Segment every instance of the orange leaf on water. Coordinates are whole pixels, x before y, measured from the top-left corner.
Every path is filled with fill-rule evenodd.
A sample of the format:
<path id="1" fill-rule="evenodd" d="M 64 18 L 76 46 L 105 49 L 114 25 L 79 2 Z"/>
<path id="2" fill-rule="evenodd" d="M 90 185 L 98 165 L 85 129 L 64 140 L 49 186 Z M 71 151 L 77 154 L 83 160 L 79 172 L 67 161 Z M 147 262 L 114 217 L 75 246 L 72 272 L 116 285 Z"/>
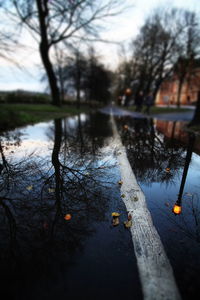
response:
<path id="1" fill-rule="evenodd" d="M 65 220 L 68 221 L 72 218 L 71 214 L 66 214 L 64 217 Z"/>

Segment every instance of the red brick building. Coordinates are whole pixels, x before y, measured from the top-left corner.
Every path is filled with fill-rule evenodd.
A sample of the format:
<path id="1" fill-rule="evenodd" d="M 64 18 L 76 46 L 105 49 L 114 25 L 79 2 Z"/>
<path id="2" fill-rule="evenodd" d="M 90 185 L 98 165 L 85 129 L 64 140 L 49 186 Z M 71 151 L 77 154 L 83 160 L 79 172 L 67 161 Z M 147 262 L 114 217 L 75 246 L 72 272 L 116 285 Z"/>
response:
<path id="1" fill-rule="evenodd" d="M 174 139 L 186 145 L 187 145 L 189 140 L 189 136 L 187 132 L 185 130 L 185 126 L 187 123 L 188 122 L 179 121 L 175 121 L 177 122 L 171 121 L 155 120 L 155 122 L 154 124 L 158 132 L 163 133 L 165 137 L 169 138 L 170 139 Z M 200 136 L 198 135 L 197 134 L 194 146 L 194 152 L 200 155 Z"/>
<path id="2" fill-rule="evenodd" d="M 200 68 L 196 68 L 192 73 L 187 75 L 182 87 L 180 98 L 180 103 L 183 105 L 188 105 L 192 104 L 197 101 L 197 94 L 199 89 L 200 91 Z M 165 104 L 167 105 L 172 104 L 177 104 L 179 82 L 178 75 L 177 77 L 175 73 L 171 78 L 164 81 L 163 82 L 157 94 L 156 100 L 156 104 L 158 105 Z"/>

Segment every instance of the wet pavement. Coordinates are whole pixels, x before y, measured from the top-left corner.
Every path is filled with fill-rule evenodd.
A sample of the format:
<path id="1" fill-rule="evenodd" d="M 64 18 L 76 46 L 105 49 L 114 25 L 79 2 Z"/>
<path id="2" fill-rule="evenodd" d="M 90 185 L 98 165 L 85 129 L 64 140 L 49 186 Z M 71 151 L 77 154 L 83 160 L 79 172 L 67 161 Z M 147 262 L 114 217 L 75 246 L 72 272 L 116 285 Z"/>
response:
<path id="1" fill-rule="evenodd" d="M 99 110 L 103 113 L 108 114 L 112 113 L 115 116 L 129 116 L 134 118 L 145 119 L 150 119 L 152 118 L 161 120 L 172 121 L 188 121 L 192 120 L 194 113 L 194 108 L 192 107 L 190 107 L 190 111 L 185 112 L 171 113 L 154 114 L 150 113 L 149 115 L 141 113 L 142 112 L 137 112 L 126 110 L 126 107 L 122 108 L 115 106 L 110 105 L 106 107 L 105 107 Z"/>
<path id="2" fill-rule="evenodd" d="M 1 248 L 0 265 L 2 286 L 7 298 L 20 299 L 60 299 L 64 297 L 75 299 L 83 296 L 88 299 L 143 299 L 134 250 L 129 229 L 124 228 L 123 223 L 127 218 L 127 213 L 121 197 L 119 185 L 120 173 L 114 152 L 110 144 L 113 133 L 110 124 L 111 107 L 107 107 L 100 112 L 89 115 L 82 114 L 77 116 L 29 126 L 2 134 L 0 146 L 0 198 Z M 199 137 L 194 138 L 183 130 L 190 112 L 179 119 L 144 118 L 142 114 L 126 112 L 114 107 L 113 112 L 123 144 L 126 148 L 128 158 L 137 179 L 146 197 L 148 207 L 175 274 L 176 280 L 183 299 L 195 299 L 199 298 L 200 244 L 200 188 L 199 184 L 200 174 L 200 144 Z M 173 206 L 177 200 L 180 195 L 182 212 L 179 216 L 172 213 Z M 113 227 L 111 213 L 115 211 L 121 213 L 119 226 Z M 180 190 L 184 176 L 185 180 L 181 195 Z M 67 220 L 65 215 L 70 215 L 71 219 Z"/>

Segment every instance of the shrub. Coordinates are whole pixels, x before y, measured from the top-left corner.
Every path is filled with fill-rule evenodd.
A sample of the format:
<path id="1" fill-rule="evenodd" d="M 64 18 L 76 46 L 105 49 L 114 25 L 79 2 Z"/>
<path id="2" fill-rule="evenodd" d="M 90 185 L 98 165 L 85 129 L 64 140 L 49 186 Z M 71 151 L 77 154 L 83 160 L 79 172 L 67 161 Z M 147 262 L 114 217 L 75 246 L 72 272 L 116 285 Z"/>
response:
<path id="1" fill-rule="evenodd" d="M 47 104 L 51 102 L 51 98 L 49 95 L 43 94 L 32 93 L 14 92 L 10 92 L 5 95 L 3 101 L 1 98 L 0 100 L 1 102 L 10 103 L 24 103 L 39 104 L 43 104 L 41 103 Z"/>

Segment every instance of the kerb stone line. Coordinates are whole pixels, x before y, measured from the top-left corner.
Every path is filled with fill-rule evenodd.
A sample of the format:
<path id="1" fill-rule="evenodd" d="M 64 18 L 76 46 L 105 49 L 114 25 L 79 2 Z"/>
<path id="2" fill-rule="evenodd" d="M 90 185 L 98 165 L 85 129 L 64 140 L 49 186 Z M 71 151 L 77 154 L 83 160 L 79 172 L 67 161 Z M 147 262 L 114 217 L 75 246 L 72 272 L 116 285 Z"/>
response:
<path id="1" fill-rule="evenodd" d="M 117 156 L 121 174 L 121 180 L 124 182 L 121 186 L 121 194 L 126 195 L 123 199 L 127 210 L 132 216 L 133 224 L 130 229 L 134 246 L 135 255 L 137 259 L 137 263 L 140 277 L 143 294 L 145 300 L 176 300 L 181 299 L 175 280 L 172 268 L 166 254 L 158 233 L 153 224 L 151 216 L 146 204 L 145 196 L 137 182 L 134 174 L 127 157 L 126 151 L 121 141 L 113 116 L 111 114 L 111 122 L 114 136 L 112 142 L 112 146 L 114 149 Z"/>

